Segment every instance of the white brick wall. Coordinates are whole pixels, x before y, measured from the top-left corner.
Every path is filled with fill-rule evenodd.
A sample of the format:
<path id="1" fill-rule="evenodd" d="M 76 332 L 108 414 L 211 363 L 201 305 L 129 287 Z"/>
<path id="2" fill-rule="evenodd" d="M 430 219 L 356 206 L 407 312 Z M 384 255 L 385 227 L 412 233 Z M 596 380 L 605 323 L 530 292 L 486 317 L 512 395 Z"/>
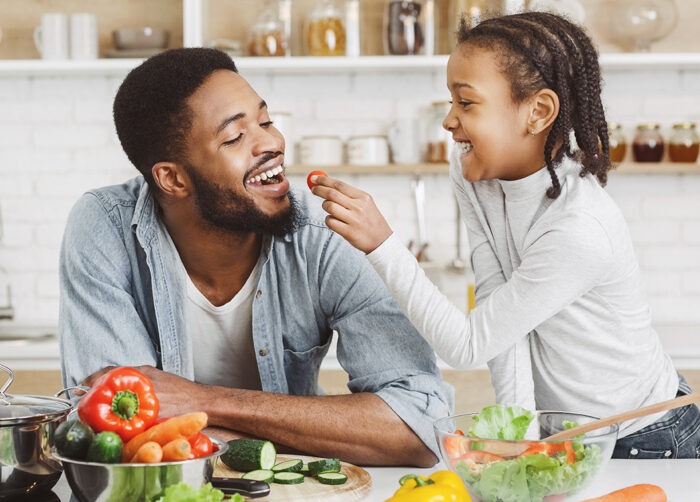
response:
<path id="1" fill-rule="evenodd" d="M 136 174 L 118 145 L 111 120 L 111 103 L 121 78 L 93 77 L 0 77 L 0 204 L 5 236 L 0 245 L 0 266 L 9 272 L 18 323 L 56 323 L 58 302 L 57 271 L 58 250 L 67 214 L 75 200 L 86 188 L 119 182 Z M 700 175 L 635 176 L 612 173 L 608 188 L 628 220 L 642 269 L 654 318 L 674 352 L 700 351 L 700 270 Z M 384 133 L 394 117 L 424 116 L 431 102 L 448 98 L 443 71 L 408 73 L 377 73 L 360 74 L 287 75 L 249 74 L 250 83 L 268 103 L 271 110 L 292 112 L 294 128 L 287 139 L 290 145 L 306 134 L 335 133 L 345 139 L 354 134 Z M 666 129 L 679 120 L 700 120 L 700 71 L 675 71 L 619 71 L 607 73 L 604 94 L 609 119 L 621 122 L 630 140 L 636 122 L 659 120 Z M 455 256 L 455 210 L 446 176 L 426 175 L 426 218 L 430 259 L 444 266 Z M 408 176 L 347 176 L 347 180 L 371 192 L 397 233 L 405 242 L 416 238 L 416 220 Z M 458 305 L 465 305 L 466 276 L 444 272 L 439 283 Z M 303 178 L 294 176 L 293 183 L 303 187 Z M 467 241 L 463 237 L 463 256 L 467 257 Z"/>

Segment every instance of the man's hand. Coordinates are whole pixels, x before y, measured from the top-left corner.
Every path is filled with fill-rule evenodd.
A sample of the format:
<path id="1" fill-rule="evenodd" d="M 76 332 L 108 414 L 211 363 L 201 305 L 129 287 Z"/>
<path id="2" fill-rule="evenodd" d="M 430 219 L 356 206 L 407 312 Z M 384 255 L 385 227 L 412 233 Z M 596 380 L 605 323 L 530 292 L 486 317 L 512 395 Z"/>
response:
<path id="1" fill-rule="evenodd" d="M 117 367 L 115 366 L 108 366 L 90 375 L 78 385 L 82 386 L 92 387 L 98 379 L 108 372 Z M 79 392 L 77 395 L 81 395 Z"/>
<path id="2" fill-rule="evenodd" d="M 160 415 L 166 417 L 171 417 L 191 412 L 204 411 L 198 404 L 197 396 L 206 386 L 201 385 L 171 373 L 165 372 L 152 366 L 140 366 L 136 368 L 150 378 L 154 385 L 160 404 Z"/>

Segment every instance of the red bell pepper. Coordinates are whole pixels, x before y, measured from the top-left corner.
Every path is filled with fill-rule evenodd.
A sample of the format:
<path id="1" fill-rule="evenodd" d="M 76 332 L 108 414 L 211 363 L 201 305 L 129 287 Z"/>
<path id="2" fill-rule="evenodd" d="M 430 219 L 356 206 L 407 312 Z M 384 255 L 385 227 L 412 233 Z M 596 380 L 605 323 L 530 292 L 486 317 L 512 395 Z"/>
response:
<path id="1" fill-rule="evenodd" d="M 81 420 L 89 425 L 97 432 L 110 431 L 117 433 L 125 443 L 134 436 L 145 430 L 155 423 L 159 412 L 159 403 L 153 384 L 148 377 L 134 368 L 128 367 L 118 367 L 108 372 L 98 379 L 92 387 L 80 400 L 78 406 L 78 414 Z"/>
<path id="2" fill-rule="evenodd" d="M 204 434 L 200 432 L 189 438 L 188 438 L 191 448 L 190 458 L 199 458 L 213 453 L 213 444 L 209 437 Z"/>

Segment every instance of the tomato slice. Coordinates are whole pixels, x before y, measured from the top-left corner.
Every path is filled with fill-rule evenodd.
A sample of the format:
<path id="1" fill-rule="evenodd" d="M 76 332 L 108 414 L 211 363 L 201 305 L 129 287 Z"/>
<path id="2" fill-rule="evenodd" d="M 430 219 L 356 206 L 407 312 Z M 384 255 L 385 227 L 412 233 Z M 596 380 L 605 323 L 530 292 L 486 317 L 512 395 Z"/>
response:
<path id="1" fill-rule="evenodd" d="M 307 184 L 310 190 L 311 189 L 315 186 L 315 185 L 316 184 L 311 181 L 311 177 L 316 176 L 327 176 L 329 175 L 325 172 L 321 170 L 314 170 L 309 173 L 307 177 Z"/>
<path id="2" fill-rule="evenodd" d="M 197 458 L 205 456 L 210 454 L 214 451 L 213 448 L 213 444 L 209 437 L 202 433 L 197 433 L 188 439 L 191 449 L 190 458 Z"/>
<path id="3" fill-rule="evenodd" d="M 570 440 L 559 443 L 535 442 L 531 443 L 529 447 L 518 456 L 521 456 L 537 454 L 543 454 L 547 456 L 552 456 L 562 451 L 566 452 L 566 457 L 567 463 L 571 464 L 575 463 L 576 459 L 575 453 Z"/>

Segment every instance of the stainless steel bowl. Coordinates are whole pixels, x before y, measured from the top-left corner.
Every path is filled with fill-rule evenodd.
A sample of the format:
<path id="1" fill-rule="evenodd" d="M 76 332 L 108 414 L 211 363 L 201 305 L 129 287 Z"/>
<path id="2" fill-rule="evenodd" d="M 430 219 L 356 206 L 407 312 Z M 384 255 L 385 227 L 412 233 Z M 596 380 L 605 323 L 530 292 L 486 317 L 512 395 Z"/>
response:
<path id="1" fill-rule="evenodd" d="M 161 28 L 145 27 L 140 28 L 123 28 L 112 31 L 113 42 L 115 49 L 121 50 L 158 49 L 162 49 L 168 47 L 169 37 L 169 31 Z"/>
<path id="2" fill-rule="evenodd" d="M 183 482 L 197 488 L 211 481 L 216 461 L 228 448 L 227 443 L 211 438 L 217 450 L 209 456 L 177 462 L 167 462 L 148 464 L 108 464 L 75 460 L 64 457 L 54 453 L 55 457 L 62 463 L 69 485 L 75 497 L 81 502 L 97 502 L 101 501 L 126 502 L 137 500 L 155 500 L 161 495 L 166 487 Z"/>
<path id="3" fill-rule="evenodd" d="M 14 378 L 12 371 L 0 363 L 0 369 L 8 373 L 9 378 L 0 388 L 0 500 L 26 495 L 30 495 L 49 490 L 56 484 L 62 473 L 61 464 L 52 458 L 50 450 L 53 445 L 54 433 L 59 424 L 64 421 L 72 409 L 71 402 L 57 397 L 22 395 L 11 395 L 5 393 Z"/>

